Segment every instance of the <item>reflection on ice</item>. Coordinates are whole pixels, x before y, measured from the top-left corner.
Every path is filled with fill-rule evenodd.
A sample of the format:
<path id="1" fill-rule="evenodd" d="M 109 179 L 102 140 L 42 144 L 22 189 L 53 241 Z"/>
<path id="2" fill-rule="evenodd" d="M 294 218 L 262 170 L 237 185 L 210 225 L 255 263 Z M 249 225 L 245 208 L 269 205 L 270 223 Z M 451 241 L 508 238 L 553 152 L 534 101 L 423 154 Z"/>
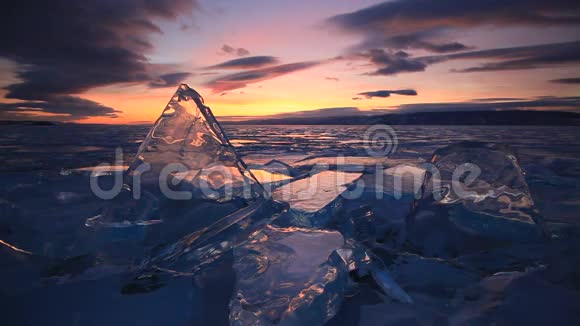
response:
<path id="1" fill-rule="evenodd" d="M 277 200 L 287 202 L 290 206 L 288 213 L 290 221 L 289 224 L 294 226 L 321 227 L 329 220 L 336 208 L 340 200 L 339 196 L 346 190 L 348 185 L 359 177 L 361 173 L 348 173 L 337 171 L 324 171 L 305 178 L 297 180 L 281 187 L 277 189 L 272 193 L 272 197 Z"/>
<path id="2" fill-rule="evenodd" d="M 293 179 L 291 176 L 287 175 L 281 173 L 271 172 L 267 170 L 257 169 L 251 169 L 252 173 L 261 184 L 264 185 L 272 183 L 278 183 L 284 181 Z"/>
<path id="3" fill-rule="evenodd" d="M 320 325 L 334 316 L 342 300 L 347 274 L 346 267 L 336 255 L 331 255 L 334 250 L 342 247 L 344 240 L 340 233 L 333 231 L 326 231 L 295 228 L 282 228 L 268 227 L 257 232 L 243 245 L 234 249 L 235 259 L 234 267 L 237 275 L 236 288 L 230 303 L 230 321 L 232 325 Z"/>
<path id="4" fill-rule="evenodd" d="M 2 245 L 10 249 L 20 253 L 28 254 L 32 254 L 32 253 L 28 251 L 17 247 L 9 243 L 4 241 L 5 240 L 0 240 L 0 245 Z"/>
<path id="5" fill-rule="evenodd" d="M 86 172 L 90 174 L 91 176 L 96 177 L 108 175 L 110 175 L 113 173 L 122 173 L 126 171 L 129 167 L 130 166 L 122 165 L 100 165 L 98 166 L 84 167 L 75 169 L 74 171 L 79 172 Z"/>

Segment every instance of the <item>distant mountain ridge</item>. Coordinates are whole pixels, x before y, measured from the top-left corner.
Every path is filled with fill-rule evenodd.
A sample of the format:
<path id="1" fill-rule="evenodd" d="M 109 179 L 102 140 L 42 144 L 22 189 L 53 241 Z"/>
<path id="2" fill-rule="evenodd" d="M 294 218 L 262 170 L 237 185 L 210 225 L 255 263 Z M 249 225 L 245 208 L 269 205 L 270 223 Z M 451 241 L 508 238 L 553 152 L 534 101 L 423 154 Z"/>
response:
<path id="1" fill-rule="evenodd" d="M 58 123 L 53 122 L 49 121 L 31 120 L 0 120 L 0 126 L 18 125 L 21 126 L 48 126 L 57 125 Z"/>
<path id="2" fill-rule="evenodd" d="M 292 117 L 257 119 L 234 121 L 217 118 L 222 124 L 229 125 L 368 125 L 377 124 L 400 125 L 513 125 L 548 126 L 580 126 L 580 113 L 559 111 L 505 110 L 507 111 L 456 111 L 434 112 L 394 113 L 387 114 L 365 115 L 332 116 L 326 117 Z M 18 125 L 23 126 L 51 126 L 64 124 L 62 122 L 29 120 L 0 120 L 0 126 Z"/>
<path id="3" fill-rule="evenodd" d="M 258 119 L 242 121 L 228 121 L 223 124 L 246 125 L 366 125 L 377 124 L 400 125 L 539 125 L 580 126 L 580 113 L 557 111 L 505 110 L 507 111 L 457 111 L 435 112 L 398 113 L 379 115 L 342 116 L 328 117 L 301 117 L 266 119 Z"/>

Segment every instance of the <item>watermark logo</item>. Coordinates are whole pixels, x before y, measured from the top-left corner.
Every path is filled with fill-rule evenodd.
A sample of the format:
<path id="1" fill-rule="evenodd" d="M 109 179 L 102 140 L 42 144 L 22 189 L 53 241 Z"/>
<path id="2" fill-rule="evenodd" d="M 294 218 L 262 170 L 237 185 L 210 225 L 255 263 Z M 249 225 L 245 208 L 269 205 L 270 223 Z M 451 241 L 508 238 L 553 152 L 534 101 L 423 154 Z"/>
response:
<path id="1" fill-rule="evenodd" d="M 467 199 L 478 199 L 478 194 L 470 189 L 482 172 L 478 166 L 472 163 L 458 164 L 452 172 L 451 178 L 442 185 L 441 174 L 436 164 L 426 163 L 419 165 L 391 165 L 387 157 L 397 151 L 399 143 L 396 131 L 388 125 L 373 125 L 366 129 L 363 135 L 363 141 L 366 157 L 346 157 L 340 154 L 333 157 L 323 156 L 320 161 L 310 166 L 299 166 L 302 174 L 291 178 L 289 168 L 296 169 L 284 164 L 277 165 L 275 171 L 269 172 L 258 167 L 258 182 L 262 183 L 265 197 L 269 197 L 275 192 L 282 194 L 280 200 L 287 200 L 297 196 L 305 200 L 325 196 L 330 192 L 346 199 L 359 199 L 368 191 L 374 192 L 377 201 L 389 195 L 398 200 L 408 194 L 418 199 L 422 196 L 423 186 L 427 179 L 430 185 L 429 190 L 436 201 Z M 90 186 L 93 194 L 102 199 L 109 200 L 119 195 L 124 189 L 130 191 L 133 199 L 141 199 L 142 192 L 152 188 L 167 199 L 174 200 L 191 200 L 195 195 L 210 200 L 229 201 L 236 197 L 251 199 L 256 195 L 254 188 L 256 180 L 252 180 L 252 174 L 235 164 L 224 165 L 217 163 L 210 164 L 202 169 L 193 170 L 181 162 L 169 162 L 153 167 L 144 160 L 137 166 L 132 166 L 129 173 L 123 173 L 118 169 L 123 163 L 123 152 L 121 148 L 116 148 L 115 165 L 101 164 L 91 174 Z M 106 189 L 102 188 L 98 178 L 104 175 L 113 176 L 113 181 Z M 116 171 L 112 173 L 103 173 L 104 170 Z M 337 173 L 324 173 L 333 170 Z M 278 191 L 281 187 L 285 187 L 282 191 Z M 348 161 L 354 158 L 354 162 Z"/>
<path id="2" fill-rule="evenodd" d="M 398 138 L 396 133 L 394 129 L 387 125 L 374 125 L 365 130 L 363 137 L 363 139 L 365 150 L 369 156 L 376 157 L 380 157 L 387 156 L 394 153 L 397 149 L 398 145 Z"/>

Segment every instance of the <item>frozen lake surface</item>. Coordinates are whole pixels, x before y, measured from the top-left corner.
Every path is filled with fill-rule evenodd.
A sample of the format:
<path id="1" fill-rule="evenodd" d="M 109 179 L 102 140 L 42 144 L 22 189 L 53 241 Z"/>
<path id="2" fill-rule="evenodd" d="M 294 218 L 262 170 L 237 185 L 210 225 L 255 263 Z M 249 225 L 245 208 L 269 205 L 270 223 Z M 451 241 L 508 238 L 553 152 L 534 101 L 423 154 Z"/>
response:
<path id="1" fill-rule="evenodd" d="M 135 275 L 143 276 L 142 258 L 149 253 L 135 254 L 136 249 L 124 245 L 153 237 L 146 227 L 110 230 L 97 234 L 84 224 L 102 208 L 104 201 L 95 197 L 90 189 L 90 168 L 103 163 L 129 166 L 150 127 L 63 124 L 54 126 L 3 126 L 0 134 L 0 291 L 3 310 L 2 325 L 58 324 L 63 325 L 219 325 L 236 324 L 235 315 L 251 313 L 249 320 L 259 319 L 262 309 L 273 312 L 264 319 L 273 324 L 285 319 L 291 322 L 325 321 L 328 325 L 505 324 L 579 324 L 580 314 L 580 129 L 575 127 L 394 126 L 398 140 L 396 151 L 385 157 L 368 155 L 363 138 L 367 126 L 225 126 L 226 133 L 247 165 L 268 190 L 288 193 L 291 213 L 274 228 L 263 232 L 267 237 L 225 253 L 199 273 L 189 274 L 188 256 L 181 250 L 161 252 L 155 259 L 175 258 L 176 269 L 148 276 L 152 283 L 134 283 Z M 529 195 L 542 218 L 543 241 L 467 252 L 449 251 L 434 255 L 433 246 L 447 250 L 430 232 L 431 224 L 414 224 L 424 237 L 410 241 L 416 245 L 399 247 L 404 220 L 416 206 L 415 214 L 432 209 L 406 187 L 400 199 L 387 190 L 379 201 L 365 191 L 360 200 L 334 199 L 359 177 L 366 182 L 377 165 L 390 173 L 400 165 L 413 174 L 420 174 L 422 164 L 431 161 L 434 151 L 465 140 L 508 145 L 516 156 Z M 413 304 L 396 301 L 378 285 L 374 272 L 364 273 L 360 267 L 340 270 L 335 255 L 326 256 L 343 239 L 338 232 L 367 244 L 366 232 L 397 234 L 391 238 L 371 239 L 375 246 L 367 252 L 391 273 L 381 278 L 394 282 L 412 298 Z M 474 226 L 461 219 L 460 207 L 450 207 L 451 219 L 461 226 L 460 239 L 474 240 L 468 236 Z M 322 187 L 311 194 L 285 190 L 317 178 Z M 288 227 L 335 227 L 334 231 L 296 230 L 295 236 L 288 232 Z M 122 169 L 98 171 L 105 186 Z M 252 290 L 265 288 L 272 279 L 283 285 L 262 296 Z M 292 311 L 292 301 L 283 296 L 309 295 L 312 301 L 302 298 Z M 358 251 L 345 240 L 348 262 Z M 115 162 L 115 149 L 123 150 L 123 162 Z M 312 237 L 316 238 L 311 252 L 303 242 Z M 181 229 L 162 232 L 186 233 L 187 224 L 179 224 Z M 387 185 L 393 185 L 393 175 L 383 177 Z M 307 255 L 309 263 L 303 267 L 300 257 Z M 344 225 L 343 220 L 353 218 L 352 227 Z M 133 262 L 120 258 L 134 254 Z M 251 261 L 243 260 L 252 249 Z M 313 276 L 301 284 L 304 274 Z M 244 305 L 245 300 L 256 302 L 253 306 Z M 349 263 L 361 265 L 362 258 Z M 274 262 L 264 262 L 273 257 L 280 257 Z M 310 225 L 299 224 L 306 218 Z M 347 176 L 337 181 L 335 175 Z M 374 215 L 366 221 L 368 211 Z M 302 292 L 302 286 L 313 291 Z"/>

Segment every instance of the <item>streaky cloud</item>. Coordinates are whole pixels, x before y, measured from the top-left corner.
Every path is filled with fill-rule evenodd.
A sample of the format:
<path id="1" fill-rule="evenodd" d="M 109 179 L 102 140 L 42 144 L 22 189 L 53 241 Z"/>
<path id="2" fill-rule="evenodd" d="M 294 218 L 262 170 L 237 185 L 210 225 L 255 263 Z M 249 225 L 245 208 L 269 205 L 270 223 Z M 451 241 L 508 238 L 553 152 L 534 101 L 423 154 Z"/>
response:
<path id="1" fill-rule="evenodd" d="M 441 112 L 464 111 L 515 110 L 546 110 L 555 109 L 580 112 L 580 97 L 567 97 L 545 96 L 539 96 L 534 98 L 519 100 L 513 100 L 503 101 L 495 99 L 491 99 L 488 101 L 483 101 L 483 99 L 479 99 L 471 101 L 461 102 L 422 103 L 410 104 L 404 104 L 399 106 L 397 112 L 401 113 L 420 112 Z"/>
<path id="2" fill-rule="evenodd" d="M 534 69 L 558 65 L 572 64 L 576 64 L 580 62 L 580 42 L 567 42 L 565 43 L 557 43 L 538 45 L 475 51 L 461 53 L 425 59 L 419 59 L 433 62 L 462 59 L 492 59 L 495 61 L 476 66 L 452 71 L 457 72 L 477 72 L 511 70 Z"/>
<path id="3" fill-rule="evenodd" d="M 381 3 L 348 13 L 337 15 L 327 19 L 327 23 L 349 31 L 361 33 L 369 38 L 397 36 L 412 33 L 426 33 L 446 28 L 462 29 L 485 25 L 506 26 L 538 26 L 575 25 L 580 24 L 580 5 L 577 1 L 561 0 L 546 1 L 540 0 L 473 1 L 453 0 L 395 0 Z"/>
<path id="4" fill-rule="evenodd" d="M 382 90 L 372 91 L 359 93 L 356 95 L 360 95 L 363 96 L 368 99 L 370 99 L 374 97 L 378 97 L 383 98 L 390 97 L 392 94 L 410 96 L 416 96 L 417 94 L 416 90 L 410 89 L 403 89 L 401 90 Z"/>
<path id="5" fill-rule="evenodd" d="M 533 69 L 558 66 L 577 65 L 580 61 L 580 42 L 564 42 L 525 46 L 479 50 L 440 55 L 413 57 L 406 52 L 381 49 L 373 49 L 340 57 L 343 60 L 367 60 L 377 69 L 367 74 L 372 75 L 395 75 L 401 73 L 426 71 L 427 67 L 434 64 L 456 60 L 491 60 L 478 66 L 452 70 L 450 71 L 460 73 Z"/>
<path id="6" fill-rule="evenodd" d="M 550 80 L 550 82 L 554 83 L 567 84 L 580 84 L 580 77 L 578 78 L 566 78 Z"/>
<path id="7" fill-rule="evenodd" d="M 206 69 L 243 69 L 262 68 L 262 67 L 274 65 L 279 63 L 279 59 L 275 57 L 271 56 L 251 56 L 253 57 L 248 57 L 230 60 L 219 64 L 207 67 Z"/>
<path id="8" fill-rule="evenodd" d="M 580 25 L 580 1 L 556 0 L 552 1 L 538 0 L 473 1 L 455 0 L 393 0 L 387 1 L 354 11 L 329 17 L 325 22 L 327 26 L 336 27 L 343 32 L 351 33 L 362 36 L 361 42 L 350 48 L 350 52 L 357 52 L 376 48 L 380 49 L 403 50 L 419 49 L 435 53 L 449 53 L 470 50 L 474 47 L 450 39 L 459 32 L 472 30 L 481 27 L 493 26 L 503 28 L 562 27 L 569 36 L 575 38 L 577 26 Z M 419 64 L 405 63 L 417 72 Z M 390 74 L 394 72 L 387 69 L 380 74 Z"/>
<path id="9" fill-rule="evenodd" d="M 302 70 L 309 69 L 322 63 L 318 61 L 308 61 L 306 62 L 301 62 L 285 64 L 259 69 L 249 70 L 237 73 L 221 76 L 207 83 L 206 86 L 210 88 L 214 93 L 218 93 L 246 87 L 249 84 L 271 79 Z"/>
<path id="10" fill-rule="evenodd" d="M 474 99 L 471 101 L 476 102 L 492 102 L 511 101 L 519 101 L 526 100 L 525 98 L 505 97 L 491 97 L 489 98 L 482 98 Z"/>
<path id="11" fill-rule="evenodd" d="M 463 44 L 459 42 L 429 41 L 430 38 L 435 38 L 442 32 L 438 30 L 432 30 L 420 32 L 393 36 L 385 39 L 380 38 L 374 45 L 377 47 L 385 47 L 395 49 L 401 49 L 405 50 L 410 49 L 421 49 L 436 53 L 444 53 L 464 51 L 474 49 L 474 47 Z M 364 45 L 360 48 L 367 48 Z M 371 45 L 367 40 L 367 45 Z"/>
<path id="12" fill-rule="evenodd" d="M 367 73 L 369 75 L 395 75 L 400 73 L 413 72 L 420 72 L 425 71 L 428 63 L 411 57 L 407 52 L 401 51 L 395 51 L 380 49 L 372 49 L 367 51 L 341 57 L 342 60 L 366 60 L 376 67 L 375 71 Z"/>
<path id="13" fill-rule="evenodd" d="M 149 82 L 149 87 L 153 88 L 174 87 L 178 85 L 187 78 L 192 75 L 192 73 L 186 72 L 178 72 L 174 73 L 171 73 L 160 75 L 158 79 L 153 81 Z"/>
<path id="14" fill-rule="evenodd" d="M 34 118 L 34 113 L 42 113 L 46 114 L 57 115 L 56 119 L 66 121 L 84 119 L 91 117 L 100 117 L 117 118 L 117 114 L 122 112 L 113 108 L 105 106 L 96 102 L 75 96 L 59 95 L 48 98 L 43 101 L 23 101 L 15 103 L 0 103 L 0 117 L 5 118 L 20 118 L 27 119 Z M 50 117 L 42 116 L 42 119 L 52 120 Z"/>

